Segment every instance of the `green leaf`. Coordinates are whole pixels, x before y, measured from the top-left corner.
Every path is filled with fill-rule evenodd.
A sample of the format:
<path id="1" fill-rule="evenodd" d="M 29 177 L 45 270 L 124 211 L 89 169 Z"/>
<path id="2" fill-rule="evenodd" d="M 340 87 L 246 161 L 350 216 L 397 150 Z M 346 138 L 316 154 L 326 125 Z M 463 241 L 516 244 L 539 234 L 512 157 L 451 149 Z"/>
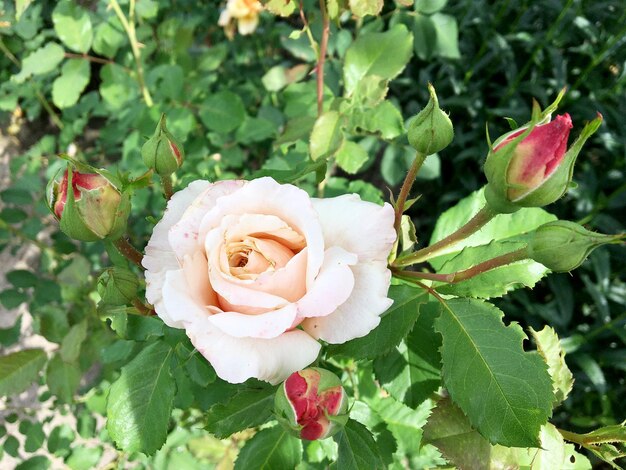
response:
<path id="1" fill-rule="evenodd" d="M 96 53 L 109 58 L 113 59 L 121 46 L 123 46 L 126 41 L 127 36 L 123 33 L 123 29 L 116 17 L 111 16 L 107 22 L 100 23 L 96 28 L 93 44 L 93 49 Z"/>
<path id="2" fill-rule="evenodd" d="M 315 161 L 321 158 L 329 158 L 340 148 L 344 137 L 341 128 L 342 121 L 341 116 L 338 111 L 328 111 L 323 114 L 316 120 L 311 133 L 309 146 L 311 158 Z"/>
<path id="3" fill-rule="evenodd" d="M 55 70 L 64 57 L 64 51 L 62 47 L 55 43 L 50 42 L 41 47 L 23 59 L 22 64 L 22 69 L 18 74 L 13 76 L 11 79 L 17 83 L 22 83 L 33 75 L 41 75 Z"/>
<path id="4" fill-rule="evenodd" d="M 46 355 L 44 351 L 40 349 L 28 349 L 0 357 L 0 396 L 7 396 L 20 393 L 26 389 L 37 380 L 39 374 L 46 362 Z"/>
<path id="5" fill-rule="evenodd" d="M 414 455 L 418 454 L 421 446 L 422 429 L 426 423 L 433 405 L 431 400 L 425 400 L 420 405 L 413 409 L 398 401 L 391 397 L 386 397 L 368 402 L 372 408 L 383 420 L 397 441 L 399 449 L 405 453 Z"/>
<path id="6" fill-rule="evenodd" d="M 200 118 L 207 128 L 219 133 L 225 133 L 233 131 L 237 128 L 244 122 L 245 114 L 245 110 L 243 102 L 238 95 L 230 91 L 222 91 L 212 95 L 201 105 L 199 113 Z"/>
<path id="7" fill-rule="evenodd" d="M 288 183 L 293 183 L 303 178 L 309 174 L 315 172 L 322 175 L 322 180 L 326 170 L 326 160 L 320 160 L 316 162 L 305 161 L 299 164 L 294 168 L 289 170 L 280 170 L 264 169 L 253 173 L 249 178 L 250 179 L 258 178 L 266 176 L 270 176 L 278 182 L 283 184 Z"/>
<path id="8" fill-rule="evenodd" d="M 29 428 L 25 436 L 26 437 L 24 447 L 24 451 L 31 453 L 36 451 L 41 448 L 46 439 L 46 436 L 43 430 L 43 427 L 41 423 L 33 423 Z"/>
<path id="9" fill-rule="evenodd" d="M 379 326 L 367 335 L 341 344 L 330 344 L 327 349 L 330 356 L 340 355 L 357 359 L 373 359 L 387 353 L 398 345 L 401 341 L 412 329 L 419 315 L 419 305 L 427 301 L 427 291 L 405 285 L 392 285 L 389 290 L 388 295 L 394 302 L 390 308 L 383 314 Z"/>
<path id="10" fill-rule="evenodd" d="M 71 362 L 75 361 L 79 358 L 81 346 L 83 342 L 87 337 L 87 321 L 83 319 L 83 321 L 73 326 L 63 340 L 61 344 L 60 351 L 61 358 L 66 362 Z"/>
<path id="11" fill-rule="evenodd" d="M 66 403 L 72 402 L 74 394 L 79 386 L 82 375 L 78 363 L 74 362 L 69 363 L 64 361 L 58 353 L 49 362 L 46 371 L 46 382 L 51 393 L 55 395 L 61 402 Z"/>
<path id="12" fill-rule="evenodd" d="M 419 305 L 419 316 L 408 336 L 398 347 L 387 354 L 377 358 L 374 363 L 374 369 L 376 377 L 382 387 L 398 400 L 413 408 L 417 407 L 441 386 L 441 357 L 439 351 L 441 340 L 434 330 L 434 320 L 439 310 L 436 303 Z"/>
<path id="13" fill-rule="evenodd" d="M 107 400 L 107 430 L 118 447 L 126 452 L 140 452 L 150 455 L 157 451 L 165 442 L 175 391 L 175 384 L 170 372 L 169 362 L 172 350 L 167 343 L 159 341 L 149 345 L 135 358 L 123 368 L 120 376 L 110 388 Z"/>
<path id="14" fill-rule="evenodd" d="M 246 117 L 242 125 L 237 130 L 235 135 L 236 141 L 242 144 L 247 145 L 257 142 L 260 142 L 274 137 L 277 131 L 276 125 L 272 122 L 266 119 L 258 118 Z"/>
<path id="15" fill-rule="evenodd" d="M 449 461 L 459 468 L 478 469 L 526 468 L 534 470 L 551 470 L 555 469 L 570 470 L 591 469 L 590 463 L 587 458 L 576 452 L 574 446 L 566 443 L 555 427 L 549 423 L 542 426 L 540 436 L 541 448 L 514 448 L 499 446 L 491 446 L 488 441 L 472 428 L 467 418 L 460 409 L 447 397 L 438 401 L 424 429 L 424 441 L 436 446 Z"/>
<path id="16" fill-rule="evenodd" d="M 100 82 L 100 93 L 103 99 L 112 110 L 118 110 L 125 106 L 129 101 L 133 100 L 139 96 L 139 90 L 137 82 L 120 66 L 116 64 L 105 64 L 100 71 L 101 84 Z"/>
<path id="17" fill-rule="evenodd" d="M 104 317 L 110 319 L 110 326 L 118 335 L 121 339 L 128 339 L 136 341 L 145 341 L 152 338 L 163 336 L 164 332 L 164 324 L 160 319 L 153 316 L 146 316 L 135 314 L 128 314 L 125 308 L 115 308 L 105 312 Z"/>
<path id="18" fill-rule="evenodd" d="M 354 420 L 349 420 L 344 429 L 332 438 L 338 443 L 338 457 L 336 462 L 331 468 L 345 470 L 373 470 L 385 468 L 378 446 L 369 430 L 365 426 Z"/>
<path id="19" fill-rule="evenodd" d="M 72 470 L 90 470 L 96 468 L 99 461 L 102 455 L 103 449 L 100 447 L 92 447 L 78 446 L 73 448 L 71 454 L 66 461 L 67 466 Z"/>
<path id="20" fill-rule="evenodd" d="M 23 461 L 15 466 L 15 470 L 47 470 L 50 466 L 50 462 L 48 458 L 42 455 L 38 455 Z"/>
<path id="21" fill-rule="evenodd" d="M 574 381 L 573 375 L 567 366 L 564 358 L 565 354 L 561 347 L 558 336 L 552 327 L 546 326 L 538 332 L 531 328 L 530 329 L 531 334 L 537 345 L 538 351 L 548 365 L 548 370 L 553 382 L 553 388 L 555 396 L 555 406 L 563 402 L 568 396 L 572 389 Z"/>
<path id="22" fill-rule="evenodd" d="M 28 295 L 24 292 L 20 290 L 16 289 L 6 289 L 0 293 L 0 302 L 4 307 L 8 309 L 12 309 L 16 308 L 24 302 L 28 301 Z"/>
<path id="23" fill-rule="evenodd" d="M 33 272 L 26 270 L 19 269 L 11 271 L 6 274 L 6 279 L 15 287 L 20 288 L 24 288 L 33 287 L 38 283 L 38 278 Z"/>
<path id="24" fill-rule="evenodd" d="M 296 2 L 286 2 L 283 0 L 269 0 L 264 3 L 264 7 L 271 12 L 277 15 L 281 16 L 286 17 L 290 15 L 295 11 L 296 7 Z"/>
<path id="25" fill-rule="evenodd" d="M 506 326 L 502 323 L 503 312 L 491 304 L 472 299 L 451 299 L 441 306 L 441 315 L 435 320 L 435 328 L 443 337 L 442 347 L 443 373 L 444 383 L 453 399 L 468 416 L 473 426 L 492 443 L 520 447 L 538 447 L 540 429 L 551 414 L 554 397 L 551 380 L 545 363 L 537 352 L 525 352 L 521 344 L 526 337 L 517 323 Z"/>
<path id="26" fill-rule="evenodd" d="M 344 78 L 347 95 L 351 95 L 362 78 L 369 75 L 376 75 L 383 79 L 391 79 L 397 76 L 404 68 L 410 59 L 413 39 L 412 35 L 403 24 L 397 24 L 384 33 L 368 33 L 360 35 L 350 46 L 346 52 L 344 68 Z M 393 53 L 389 53 L 392 49 Z"/>
<path id="27" fill-rule="evenodd" d="M 22 320 L 22 316 L 19 316 L 12 327 L 4 329 L 0 328 L 0 346 L 10 346 L 14 344 L 19 340 L 21 331 Z"/>
<path id="28" fill-rule="evenodd" d="M 18 22 L 19 21 L 21 16 L 28 7 L 32 2 L 34 0 L 15 0 L 15 18 Z"/>
<path id="29" fill-rule="evenodd" d="M 440 13 L 436 13 L 430 17 L 435 28 L 437 37 L 435 50 L 437 55 L 444 58 L 453 59 L 460 59 L 460 54 L 458 44 L 458 25 L 455 17 Z"/>
<path id="30" fill-rule="evenodd" d="M 234 433 L 251 427 L 255 427 L 265 423 L 272 418 L 275 387 L 268 387 L 266 388 L 252 389 L 244 390 L 232 396 L 230 400 L 224 404 L 219 403 L 210 408 L 206 416 L 207 424 L 206 428 L 218 438 L 226 438 Z"/>
<path id="31" fill-rule="evenodd" d="M 93 37 L 92 24 L 89 15 L 86 10 L 79 6 L 74 1 L 68 0 L 61 0 L 53 10 L 52 17 L 56 34 L 66 46 L 75 51 L 81 53 L 87 53 L 91 47 Z"/>
<path id="32" fill-rule="evenodd" d="M 432 14 L 437 12 L 441 10 L 446 5 L 448 0 L 415 0 L 415 10 L 420 13 L 427 14 Z"/>
<path id="33" fill-rule="evenodd" d="M 80 96 L 89 82 L 90 78 L 90 66 L 88 61 L 80 59 L 71 59 L 66 62 L 62 68 L 60 76 L 55 79 L 52 90 L 52 98 L 55 105 L 62 109 L 72 106 L 77 103 Z"/>
<path id="34" fill-rule="evenodd" d="M 349 6 L 352 13 L 358 17 L 363 17 L 368 15 L 377 16 L 380 12 L 383 6 L 384 0 L 349 0 Z"/>
<path id="35" fill-rule="evenodd" d="M 75 441 L 75 433 L 69 425 L 65 424 L 57 426 L 53 429 L 48 437 L 47 444 L 47 448 L 49 452 L 57 456 L 64 456 L 69 454 L 70 450 L 70 445 Z"/>
<path id="36" fill-rule="evenodd" d="M 556 220 L 556 217 L 540 208 L 524 208 L 512 214 L 500 214 L 495 217 L 476 233 L 442 251 L 442 255 L 428 261 L 439 273 L 449 273 L 469 268 L 480 262 L 525 246 L 526 242 L 526 233 L 547 222 Z M 437 288 L 443 293 L 455 295 L 485 298 L 501 296 L 511 290 L 525 285 L 531 287 L 547 273 L 547 269 L 542 265 L 531 260 L 525 260 L 486 272 L 468 280 Z M 446 211 L 439 217 L 431 238 L 431 244 L 445 237 L 465 224 L 485 205 L 483 190 L 479 190 L 460 201 L 457 205 Z"/>
<path id="37" fill-rule="evenodd" d="M 290 435 L 278 425 L 274 427 L 260 431 L 249 440 L 239 452 L 235 465 L 235 470 L 254 470 L 289 469 L 296 468 L 302 459 L 302 444 L 300 440 Z"/>
<path id="38" fill-rule="evenodd" d="M 356 174 L 367 161 L 369 157 L 366 150 L 359 144 L 345 139 L 343 143 L 336 154 L 336 162 L 341 169 L 350 174 Z"/>
<path id="39" fill-rule="evenodd" d="M 378 134 L 384 139 L 389 140 L 393 139 L 404 133 L 404 122 L 401 114 L 394 104 L 388 101 L 383 101 L 371 109 L 355 111 L 350 117 L 350 126 L 359 132 L 366 132 Z"/>
<path id="40" fill-rule="evenodd" d="M 417 14 L 414 20 L 412 30 L 415 37 L 414 44 L 415 54 L 422 60 L 428 60 L 433 56 L 437 47 L 437 30 L 431 17 L 420 14 Z"/>

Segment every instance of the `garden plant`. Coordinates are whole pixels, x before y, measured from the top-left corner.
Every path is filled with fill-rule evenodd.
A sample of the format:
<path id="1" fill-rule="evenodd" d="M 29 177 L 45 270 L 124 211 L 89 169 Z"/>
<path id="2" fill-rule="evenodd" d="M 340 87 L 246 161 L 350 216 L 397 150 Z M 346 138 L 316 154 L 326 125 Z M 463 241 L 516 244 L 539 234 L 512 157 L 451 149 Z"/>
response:
<path id="1" fill-rule="evenodd" d="M 565 469 L 622 468 L 626 454 L 626 297 L 625 270 L 626 146 L 626 7 L 619 1 L 277 0 L 192 1 L 188 0 L 0 0 L 0 150 L 0 244 L 3 278 L 0 287 L 0 468 L 309 469 Z"/>

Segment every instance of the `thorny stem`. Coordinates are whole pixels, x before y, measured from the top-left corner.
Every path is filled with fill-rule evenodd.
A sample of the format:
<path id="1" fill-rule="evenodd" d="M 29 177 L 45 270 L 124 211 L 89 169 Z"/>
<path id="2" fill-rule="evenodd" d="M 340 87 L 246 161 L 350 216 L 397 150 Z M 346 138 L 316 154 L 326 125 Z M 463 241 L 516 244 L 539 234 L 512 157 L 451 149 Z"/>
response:
<path id="1" fill-rule="evenodd" d="M 139 48 L 139 44 L 136 37 L 136 33 L 134 21 L 135 9 L 135 0 L 130 0 L 129 11 L 129 18 L 127 19 L 122 10 L 117 0 L 109 0 L 109 2 L 116 14 L 128 36 L 136 66 L 137 74 L 137 80 L 145 102 L 148 107 L 153 107 L 153 101 L 148 89 L 145 84 L 143 67 L 141 60 L 141 56 Z"/>
<path id="2" fill-rule="evenodd" d="M 166 201 L 170 200 L 173 194 L 173 190 L 171 174 L 166 176 L 162 176 L 161 179 L 162 183 L 163 191 Z"/>
<path id="3" fill-rule="evenodd" d="M 485 205 L 477 214 L 464 225 L 456 231 L 434 244 L 410 254 L 398 258 L 392 265 L 396 267 L 403 267 L 422 262 L 430 258 L 474 233 L 481 228 L 497 215 L 488 205 Z"/>
<path id="4" fill-rule="evenodd" d="M 526 259 L 528 258 L 527 248 L 523 248 L 518 250 L 505 254 L 483 262 L 465 270 L 459 271 L 452 273 L 435 273 L 407 271 L 392 268 L 393 273 L 401 277 L 405 277 L 417 279 L 422 279 L 453 284 L 461 281 L 466 280 L 493 269 Z"/>
<path id="5" fill-rule="evenodd" d="M 400 231 L 401 221 L 407 199 L 418 172 L 426 158 L 426 155 L 420 152 L 417 152 L 412 165 L 408 171 L 400 190 L 396 203 L 394 226 L 398 234 Z"/>
<path id="6" fill-rule="evenodd" d="M 129 242 L 125 237 L 121 237 L 113 242 L 116 247 L 120 253 L 130 261 L 138 266 L 143 269 L 141 262 L 143 257 L 142 253 L 132 246 Z"/>
<path id="7" fill-rule="evenodd" d="M 140 313 L 141 314 L 145 316 L 149 316 L 155 314 L 154 310 L 150 308 L 149 308 L 141 301 L 137 298 L 136 298 L 132 300 L 132 304 Z"/>
<path id="8" fill-rule="evenodd" d="M 317 69 L 317 106 L 318 118 L 323 112 L 324 75 L 324 69 L 330 30 L 330 22 L 325 3 L 326 0 L 320 0 L 319 3 L 322 16 L 323 25 L 321 42 L 318 56 Z"/>

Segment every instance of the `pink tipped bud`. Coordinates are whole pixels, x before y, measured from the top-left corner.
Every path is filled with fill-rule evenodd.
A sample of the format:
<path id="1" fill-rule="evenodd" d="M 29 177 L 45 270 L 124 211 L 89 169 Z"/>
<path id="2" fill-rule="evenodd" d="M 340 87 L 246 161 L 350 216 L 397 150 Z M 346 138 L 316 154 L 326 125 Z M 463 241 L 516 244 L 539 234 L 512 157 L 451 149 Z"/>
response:
<path id="1" fill-rule="evenodd" d="M 347 412 L 347 399 L 340 380 L 333 374 L 328 371 L 317 368 L 309 368 L 292 374 L 277 391 L 276 400 L 276 413 L 280 422 L 294 434 L 303 439 L 308 440 L 324 439 L 336 433 L 348 419 Z"/>

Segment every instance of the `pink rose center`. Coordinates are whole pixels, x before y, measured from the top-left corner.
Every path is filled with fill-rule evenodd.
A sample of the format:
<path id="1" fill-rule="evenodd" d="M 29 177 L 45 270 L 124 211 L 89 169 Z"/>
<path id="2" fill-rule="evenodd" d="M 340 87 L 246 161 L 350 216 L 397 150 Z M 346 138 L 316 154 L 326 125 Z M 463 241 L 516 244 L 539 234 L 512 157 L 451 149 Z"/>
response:
<path id="1" fill-rule="evenodd" d="M 330 425 L 329 416 L 337 415 L 341 406 L 343 395 L 342 386 L 331 387 L 318 394 L 318 387 L 321 375 L 315 370 L 308 369 L 292 374 L 285 383 L 286 394 L 295 411 L 297 423 L 302 426 L 301 437 L 306 440 L 314 440 L 324 437 L 328 432 Z"/>

